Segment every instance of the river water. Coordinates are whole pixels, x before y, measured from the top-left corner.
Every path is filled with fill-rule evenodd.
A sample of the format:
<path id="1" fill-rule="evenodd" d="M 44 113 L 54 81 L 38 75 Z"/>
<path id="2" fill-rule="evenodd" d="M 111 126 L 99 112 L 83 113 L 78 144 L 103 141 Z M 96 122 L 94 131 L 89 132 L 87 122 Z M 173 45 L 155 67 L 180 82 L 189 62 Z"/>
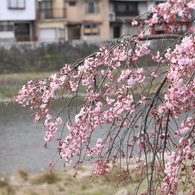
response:
<path id="1" fill-rule="evenodd" d="M 11 176 L 17 169 L 21 169 L 25 170 L 29 172 L 46 171 L 48 170 L 48 164 L 52 159 L 55 154 L 57 146 L 57 142 L 55 138 L 50 144 L 49 142 L 48 148 L 41 147 L 45 144 L 44 138 L 46 129 L 43 124 L 38 122 L 36 123 L 33 122 L 32 111 L 28 110 L 28 108 L 22 108 L 16 103 L 11 103 L 6 108 L 4 103 L 0 103 L 0 165 L 0 176 Z M 105 129 L 99 127 L 94 133 L 92 139 L 92 144 L 95 144 L 98 138 L 102 136 L 105 132 Z M 63 164 L 63 160 L 62 160 L 56 164 L 56 168 L 61 168 Z"/>
<path id="2" fill-rule="evenodd" d="M 33 118 L 30 116 L 31 112 L 26 108 L 22 108 L 15 103 L 11 103 L 7 108 L 3 103 L 0 103 L 0 163 L 0 175 L 9 175 L 13 174 L 16 169 L 22 169 L 30 171 L 36 171 L 43 170 L 47 169 L 47 165 L 49 161 L 50 161 L 52 157 L 50 152 L 46 149 L 41 146 L 44 145 L 44 133 L 45 129 L 41 123 L 36 123 L 32 122 Z M 54 143 L 49 150 L 54 151 Z"/>
<path id="3" fill-rule="evenodd" d="M 49 143 L 47 148 L 42 147 L 45 143 L 44 138 L 46 129 L 41 122 L 36 122 L 38 123 L 33 122 L 32 112 L 27 108 L 22 108 L 16 103 L 11 103 L 6 108 L 4 103 L 0 103 L 0 165 L 0 176 L 9 176 L 13 174 L 17 169 L 21 169 L 25 170 L 29 172 L 46 171 L 48 170 L 48 165 L 54 156 L 56 151 L 57 145 L 56 139 Z M 103 134 L 103 129 L 100 128 L 94 135 L 92 141 L 95 145 L 96 140 Z M 63 164 L 63 160 L 62 160 L 56 164 L 55 168 L 61 168 Z"/>

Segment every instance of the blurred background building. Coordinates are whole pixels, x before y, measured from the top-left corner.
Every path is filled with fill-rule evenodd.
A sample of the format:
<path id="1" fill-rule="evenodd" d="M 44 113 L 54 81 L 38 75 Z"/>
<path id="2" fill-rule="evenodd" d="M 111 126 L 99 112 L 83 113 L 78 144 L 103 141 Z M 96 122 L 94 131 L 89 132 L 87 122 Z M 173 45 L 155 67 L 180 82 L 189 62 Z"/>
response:
<path id="1" fill-rule="evenodd" d="M 145 0 L 139 0 L 135 1 L 131 0 L 1 0 L 0 13 L 0 41 L 38 41 L 42 42 L 49 41 L 87 40 L 105 40 L 117 38 L 125 34 L 137 34 L 141 31 L 136 27 L 131 25 L 132 19 L 139 15 L 149 11 L 150 7 L 164 1 L 153 0 L 149 1 Z M 180 26 L 178 33 L 184 33 L 192 26 L 195 14 L 192 13 L 193 16 L 191 21 L 186 22 L 182 22 L 181 18 L 181 14 L 178 14 L 178 18 L 177 22 Z M 154 34 L 171 33 L 162 31 L 161 24 L 154 26 L 146 33 Z M 138 20 L 140 24 L 146 19 L 151 16 L 151 12 L 140 17 Z"/>
<path id="2" fill-rule="evenodd" d="M 0 7 L 0 40 L 7 41 L 32 41 L 36 40 L 34 39 L 36 34 L 36 27 L 35 23 L 36 19 L 35 8 L 35 0 L 1 0 Z"/>

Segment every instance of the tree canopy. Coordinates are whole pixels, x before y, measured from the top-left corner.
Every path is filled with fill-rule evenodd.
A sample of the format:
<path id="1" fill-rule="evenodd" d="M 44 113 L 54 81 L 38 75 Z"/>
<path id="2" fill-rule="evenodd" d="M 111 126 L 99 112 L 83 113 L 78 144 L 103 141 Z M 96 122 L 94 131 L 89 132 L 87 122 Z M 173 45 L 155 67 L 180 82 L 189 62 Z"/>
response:
<path id="1" fill-rule="evenodd" d="M 162 24 L 162 28 L 177 32 L 178 26 L 176 22 L 178 12 L 182 11 L 182 21 L 191 20 L 190 10 L 195 9 L 195 0 L 169 0 L 151 8 L 152 17 L 139 24 L 137 17 L 132 21 L 132 25 L 137 25 L 141 30 L 140 35 L 124 35 L 113 43 L 100 47 L 100 51 L 72 64 L 67 64 L 57 73 L 36 83 L 29 81 L 19 92 L 14 100 L 23 106 L 35 110 L 34 121 L 42 121 L 47 130 L 45 137 L 46 144 L 52 141 L 56 132 L 62 131 L 58 139 L 57 159 L 64 159 L 64 166 L 72 166 L 77 170 L 86 161 L 94 162 L 94 167 L 91 179 L 95 179 L 100 176 L 110 174 L 113 168 L 119 166 L 121 170 L 117 176 L 120 182 L 127 179 L 131 184 L 131 173 L 141 170 L 141 181 L 135 189 L 134 194 L 139 194 L 139 188 L 144 179 L 149 183 L 145 194 L 153 195 L 159 192 L 170 195 L 178 193 L 179 187 L 183 186 L 183 192 L 195 193 L 195 151 L 195 119 L 194 115 L 195 101 L 195 28 L 192 27 L 189 31 L 182 35 L 175 34 L 157 35 L 145 35 L 153 25 Z M 150 46 L 152 40 L 172 40 L 166 48 L 161 47 L 153 51 Z M 75 116 L 73 121 L 70 115 L 73 105 L 78 104 L 79 98 L 84 93 L 85 95 L 80 107 L 75 109 Z M 96 145 L 91 144 L 91 140 L 98 128 L 103 128 L 105 134 L 96 139 Z M 52 114 L 55 107 L 54 100 L 61 100 L 62 104 L 58 114 Z M 50 170 L 55 166 L 55 161 L 51 161 Z M 76 155 L 77 160 L 72 162 Z M 121 166 L 123 161 L 126 166 Z M 135 167 L 130 165 L 135 162 Z"/>

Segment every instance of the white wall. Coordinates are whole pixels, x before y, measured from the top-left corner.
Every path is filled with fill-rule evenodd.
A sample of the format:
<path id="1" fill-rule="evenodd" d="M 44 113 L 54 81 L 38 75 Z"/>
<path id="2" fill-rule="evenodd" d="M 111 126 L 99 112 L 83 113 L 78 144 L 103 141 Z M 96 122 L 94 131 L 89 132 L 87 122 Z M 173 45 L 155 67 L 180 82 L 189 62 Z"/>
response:
<path id="1" fill-rule="evenodd" d="M 2 32 L 0 32 L 0 40 L 1 38 L 6 39 L 10 39 L 15 37 L 14 34 L 14 32 L 10 31 L 5 31 L 7 32 L 4 31 Z"/>
<path id="2" fill-rule="evenodd" d="M 147 12 L 148 10 L 147 2 L 139 2 L 138 5 L 139 14 L 142 14 Z M 145 15 L 144 15 L 138 19 L 146 19 L 147 18 L 147 14 Z"/>
<path id="3" fill-rule="evenodd" d="M 25 0 L 25 9 L 9 9 L 8 6 L 8 1 L 6 0 L 0 0 L 0 21 L 7 21 L 12 20 L 16 21 L 18 20 L 22 21 L 31 20 L 35 20 L 35 12 L 36 14 L 35 5 L 35 1 L 37 0 Z"/>

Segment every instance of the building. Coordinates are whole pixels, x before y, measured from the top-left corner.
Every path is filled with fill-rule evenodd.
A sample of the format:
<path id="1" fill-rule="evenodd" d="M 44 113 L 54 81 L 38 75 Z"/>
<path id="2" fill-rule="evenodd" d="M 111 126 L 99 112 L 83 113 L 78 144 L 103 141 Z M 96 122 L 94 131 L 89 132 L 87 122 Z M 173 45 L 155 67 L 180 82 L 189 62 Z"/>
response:
<path id="1" fill-rule="evenodd" d="M 33 41 L 36 39 L 35 34 L 35 23 L 34 23 L 36 18 L 35 15 L 35 0 L 1 0 L 0 13 L 0 41 Z"/>
<path id="2" fill-rule="evenodd" d="M 131 24 L 133 19 L 137 16 L 143 13 L 147 12 L 150 5 L 149 1 L 145 0 L 139 0 L 135 1 L 129 0 L 110 0 L 109 6 L 110 22 L 110 38 L 117 38 L 125 34 L 131 34 L 133 35 L 138 34 L 140 33 L 140 29 L 137 28 L 137 26 L 132 26 Z M 142 16 L 137 20 L 140 22 L 146 19 L 147 19 L 147 14 Z"/>
<path id="3" fill-rule="evenodd" d="M 38 41 L 55 41 L 66 40 L 68 39 L 67 34 L 67 9 L 66 9 L 64 0 L 39 0 L 37 1 L 36 2 L 36 7 L 37 27 L 37 35 Z"/>
<path id="4" fill-rule="evenodd" d="M 110 0 L 109 6 L 110 14 L 110 38 L 117 38 L 121 36 L 121 35 L 128 34 L 134 35 L 140 33 L 140 30 L 138 28 L 131 25 L 132 21 L 132 19 L 139 15 L 141 15 L 137 20 L 139 23 L 139 25 L 145 20 L 151 17 L 153 13 L 150 13 L 142 15 L 144 13 L 147 13 L 150 9 L 152 7 L 158 4 L 167 1 L 165 0 L 136 0 L 138 1 L 130 0 Z M 175 33 L 182 34 L 189 30 L 194 25 L 195 11 L 191 9 L 192 19 L 189 21 L 182 21 L 182 11 L 178 13 L 177 19 L 175 23 L 178 27 L 177 32 L 173 32 Z M 165 30 L 164 31 L 162 27 L 163 23 L 158 23 L 160 24 L 155 25 L 150 29 L 146 31 L 146 34 L 160 34 L 165 33 L 163 34 L 172 33 L 174 28 L 173 24 L 172 26 L 168 24 L 170 28 Z M 145 27 L 143 25 L 142 29 Z"/>
<path id="5" fill-rule="evenodd" d="M 42 0 L 37 3 L 37 23 L 38 37 L 38 41 L 48 41 L 71 40 L 102 40 L 109 39 L 109 0 L 88 0 L 90 1 L 82 0 Z"/>
<path id="6" fill-rule="evenodd" d="M 107 0 L 79 0 L 75 1 L 71 0 L 66 0 L 67 16 L 68 39 L 69 40 L 75 39 L 90 40 L 103 40 L 108 39 L 110 38 L 109 31 L 109 1 Z"/>
<path id="7" fill-rule="evenodd" d="M 138 21 L 140 25 L 145 20 L 151 17 L 152 13 L 149 14 L 143 14 L 148 12 L 151 7 L 166 0 L 120 0 L 1 0 L 0 13 L 0 40 L 25 41 L 56 41 L 79 40 L 104 40 L 118 38 L 123 35 L 128 34 L 134 35 L 140 33 L 141 29 L 138 29 L 137 26 L 132 26 L 132 20 L 137 16 L 142 14 Z M 180 25 L 178 33 L 184 33 L 194 24 L 193 20 L 185 22 L 181 21 L 181 16 L 179 13 L 177 23 Z M 150 34 L 171 33 L 167 30 L 163 31 L 161 27 L 162 23 L 152 27 L 147 33 Z M 195 14 L 193 10 L 192 14 L 194 19 Z"/>

